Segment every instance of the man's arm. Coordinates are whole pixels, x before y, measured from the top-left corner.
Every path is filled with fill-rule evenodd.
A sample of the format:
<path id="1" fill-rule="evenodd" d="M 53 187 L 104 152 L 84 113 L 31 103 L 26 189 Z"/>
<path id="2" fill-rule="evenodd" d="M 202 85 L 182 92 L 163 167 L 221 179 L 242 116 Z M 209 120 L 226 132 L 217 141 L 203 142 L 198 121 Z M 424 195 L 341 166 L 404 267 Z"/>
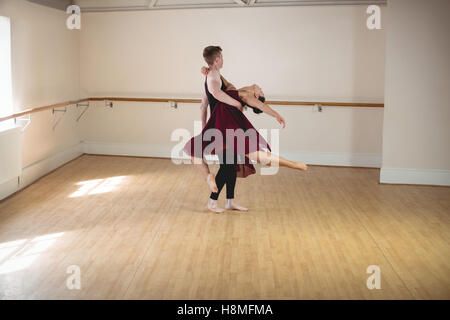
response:
<path id="1" fill-rule="evenodd" d="M 210 76 L 207 80 L 208 87 L 210 92 L 217 100 L 227 104 L 235 107 L 239 109 L 240 108 L 242 107 L 241 103 L 227 94 L 222 90 L 221 91 L 220 82 L 220 78 L 218 73 L 216 72 L 210 72 L 209 74 Z"/>

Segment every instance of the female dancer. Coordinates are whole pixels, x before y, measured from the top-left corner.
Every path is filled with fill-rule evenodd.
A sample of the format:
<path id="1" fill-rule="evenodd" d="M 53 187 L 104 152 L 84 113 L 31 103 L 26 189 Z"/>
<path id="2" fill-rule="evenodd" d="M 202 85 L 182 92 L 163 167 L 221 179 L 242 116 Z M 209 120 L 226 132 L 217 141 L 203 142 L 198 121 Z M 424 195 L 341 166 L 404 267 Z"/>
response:
<path id="1" fill-rule="evenodd" d="M 245 103 L 244 106 L 246 105 L 253 109 L 254 113 L 258 114 L 263 112 L 259 108 L 249 105 L 248 106 L 249 101 L 249 97 L 254 97 L 263 103 L 265 102 L 265 98 L 264 94 L 262 90 L 258 85 L 254 84 L 250 86 L 243 87 L 239 89 L 236 89 L 236 87 L 225 79 L 221 74 L 220 77 L 225 87 L 224 91 L 228 90 L 238 90 L 239 98 Z M 269 107 L 268 113 L 276 118 L 280 116 L 280 119 L 284 121 L 284 119 L 272 109 Z M 210 71 L 209 67 L 201 67 L 201 73 L 206 76 Z M 243 108 L 239 108 L 240 111 L 243 111 Z M 283 123 L 283 127 L 285 127 L 285 123 Z"/>
<path id="2" fill-rule="evenodd" d="M 220 46 L 209 46 L 204 49 L 204 57 L 210 68 L 205 84 L 205 92 L 202 99 L 202 108 L 209 99 L 211 108 L 211 116 L 200 134 L 194 137 L 185 145 L 184 150 L 191 158 L 196 165 L 202 173 L 213 194 L 219 191 L 217 181 L 223 187 L 222 180 L 215 178 L 214 174 L 210 173 L 208 166 L 203 158 L 205 150 L 211 142 L 203 140 L 204 134 L 208 129 L 217 129 L 222 133 L 222 137 L 226 137 L 226 130 L 231 129 L 245 131 L 253 130 L 254 135 L 244 139 L 245 143 L 244 150 L 238 147 L 236 141 L 228 145 L 226 140 L 221 141 L 221 147 L 218 153 L 221 163 L 226 163 L 226 153 L 231 151 L 233 158 L 232 163 L 227 163 L 229 169 L 225 172 L 232 176 L 234 168 L 237 177 L 245 177 L 256 172 L 249 159 L 267 165 L 279 165 L 301 170 L 308 169 L 304 162 L 294 162 L 266 151 L 262 147 L 271 150 L 265 139 L 261 136 L 241 111 L 245 103 L 275 117 L 285 128 L 285 121 L 279 114 L 261 101 L 250 90 L 242 90 L 241 97 L 238 90 L 227 90 L 221 80 L 219 71 L 223 65 L 223 59 Z M 214 197 L 210 197 L 207 208 L 214 212 L 223 212 L 223 209 L 219 208 Z M 227 201 L 227 209 L 247 210 L 233 203 L 231 197 L 231 202 Z M 244 156 L 244 163 L 237 163 L 237 157 Z M 210 154 L 216 154 L 214 149 Z M 227 199 L 228 197 L 228 183 L 227 185 Z"/>

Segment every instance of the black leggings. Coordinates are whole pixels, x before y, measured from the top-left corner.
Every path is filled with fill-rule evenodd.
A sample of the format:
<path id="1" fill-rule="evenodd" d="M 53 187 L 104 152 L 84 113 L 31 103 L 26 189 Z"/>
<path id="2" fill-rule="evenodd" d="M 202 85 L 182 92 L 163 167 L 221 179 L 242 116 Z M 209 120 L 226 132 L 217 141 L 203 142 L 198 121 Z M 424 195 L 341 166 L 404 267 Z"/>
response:
<path id="1" fill-rule="evenodd" d="M 215 179 L 218 190 L 218 193 L 211 192 L 210 199 L 217 200 L 222 189 L 225 184 L 226 184 L 227 199 L 234 199 L 234 191 L 237 177 L 235 163 L 228 164 L 224 162 L 226 162 L 226 157 L 225 152 L 223 152 L 220 167 Z M 219 155 L 219 160 L 221 157 Z"/>

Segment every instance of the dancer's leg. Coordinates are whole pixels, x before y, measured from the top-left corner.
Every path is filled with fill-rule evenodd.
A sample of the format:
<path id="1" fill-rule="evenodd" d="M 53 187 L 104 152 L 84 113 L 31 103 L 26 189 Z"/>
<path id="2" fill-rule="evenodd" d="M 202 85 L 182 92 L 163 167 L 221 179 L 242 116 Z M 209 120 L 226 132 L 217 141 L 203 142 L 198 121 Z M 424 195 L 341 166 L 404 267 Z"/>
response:
<path id="1" fill-rule="evenodd" d="M 217 192 L 211 192 L 210 197 L 210 199 L 214 200 L 218 200 L 219 195 L 226 182 L 227 179 L 226 174 L 227 176 L 227 171 L 225 167 L 227 165 L 223 164 L 220 164 L 220 167 L 215 178 L 215 180 L 218 190 Z"/>
<path id="2" fill-rule="evenodd" d="M 226 164 L 227 178 L 226 189 L 227 187 L 227 192 L 226 209 L 231 210 L 248 211 L 248 208 L 242 206 L 238 204 L 234 201 L 234 191 L 236 183 L 237 178 L 237 174 L 235 164 Z"/>
<path id="3" fill-rule="evenodd" d="M 234 163 L 226 163 L 226 150 L 224 150 L 222 154 L 219 155 L 220 167 L 216 177 L 216 184 L 218 188 L 218 192 L 212 192 L 207 207 L 209 209 L 217 210 L 217 202 L 216 202 L 223 187 L 226 184 L 227 199 L 226 204 L 226 209 L 233 210 L 248 211 L 248 209 L 234 202 L 234 193 L 237 177 L 236 167 Z"/>
<path id="4" fill-rule="evenodd" d="M 303 162 L 300 161 L 296 162 L 286 159 L 282 157 L 269 152 L 261 151 L 256 151 L 245 155 L 250 159 L 267 166 L 283 166 L 304 171 L 307 170 L 307 165 Z"/>
<path id="5" fill-rule="evenodd" d="M 192 162 L 196 168 L 200 171 L 204 179 L 207 183 L 209 187 L 211 192 L 217 192 L 218 190 L 215 180 L 215 174 L 211 173 L 207 164 L 204 159 L 205 158 L 201 158 L 201 163 L 199 163 L 199 158 L 191 157 Z"/>
<path id="6" fill-rule="evenodd" d="M 226 176 L 227 180 L 226 183 L 227 199 L 234 199 L 234 193 L 236 182 L 237 176 L 235 164 L 225 164 Z"/>
<path id="7" fill-rule="evenodd" d="M 225 166 L 227 166 L 221 161 L 219 170 L 216 176 L 215 180 L 217 187 L 217 192 L 211 192 L 206 208 L 216 213 L 220 213 L 224 211 L 225 210 L 219 207 L 218 208 L 217 200 L 222 189 L 226 182 L 227 178 L 227 174 Z"/>
<path id="8" fill-rule="evenodd" d="M 216 213 L 220 213 L 224 211 L 224 209 L 220 208 L 217 203 L 217 200 L 220 193 L 226 181 L 226 173 L 222 163 L 217 174 L 215 180 L 218 190 L 217 192 L 211 192 L 210 197 L 206 206 L 207 209 Z"/>
<path id="9" fill-rule="evenodd" d="M 248 211 L 248 209 L 234 202 L 234 198 L 235 194 L 234 194 L 237 176 L 235 161 L 237 161 L 236 157 L 232 163 L 226 163 L 226 152 L 225 149 L 223 155 L 224 163 L 223 168 L 224 168 L 226 180 L 226 190 L 227 196 L 226 205 L 226 209 L 231 210 Z"/>

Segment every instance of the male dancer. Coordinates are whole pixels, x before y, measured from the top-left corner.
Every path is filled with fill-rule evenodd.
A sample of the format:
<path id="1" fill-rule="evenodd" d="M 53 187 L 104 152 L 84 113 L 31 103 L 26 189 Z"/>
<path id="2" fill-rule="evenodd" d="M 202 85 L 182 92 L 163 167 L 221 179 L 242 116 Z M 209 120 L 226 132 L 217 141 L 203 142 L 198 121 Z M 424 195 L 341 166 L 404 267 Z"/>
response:
<path id="1" fill-rule="evenodd" d="M 221 79 L 219 70 L 223 65 L 223 59 L 220 47 L 211 46 L 204 48 L 203 57 L 208 64 L 210 69 L 209 76 L 206 81 L 207 88 L 203 92 L 202 102 L 200 107 L 201 111 L 202 127 L 204 127 L 206 123 L 207 108 L 209 103 L 211 114 L 216 104 L 219 100 L 234 106 L 242 110 L 243 107 L 241 103 L 225 93 L 224 90 L 234 88 L 233 84 L 223 81 L 220 83 Z M 216 177 L 210 172 L 206 164 L 202 164 L 202 170 L 206 176 L 206 180 L 212 192 L 206 208 L 216 213 L 220 213 L 225 210 L 220 208 L 217 203 L 218 196 L 226 183 L 227 191 L 226 209 L 231 210 L 248 211 L 248 209 L 234 202 L 234 191 L 237 177 L 235 163 L 226 163 L 226 153 L 224 152 L 219 155 L 220 167 Z"/>

